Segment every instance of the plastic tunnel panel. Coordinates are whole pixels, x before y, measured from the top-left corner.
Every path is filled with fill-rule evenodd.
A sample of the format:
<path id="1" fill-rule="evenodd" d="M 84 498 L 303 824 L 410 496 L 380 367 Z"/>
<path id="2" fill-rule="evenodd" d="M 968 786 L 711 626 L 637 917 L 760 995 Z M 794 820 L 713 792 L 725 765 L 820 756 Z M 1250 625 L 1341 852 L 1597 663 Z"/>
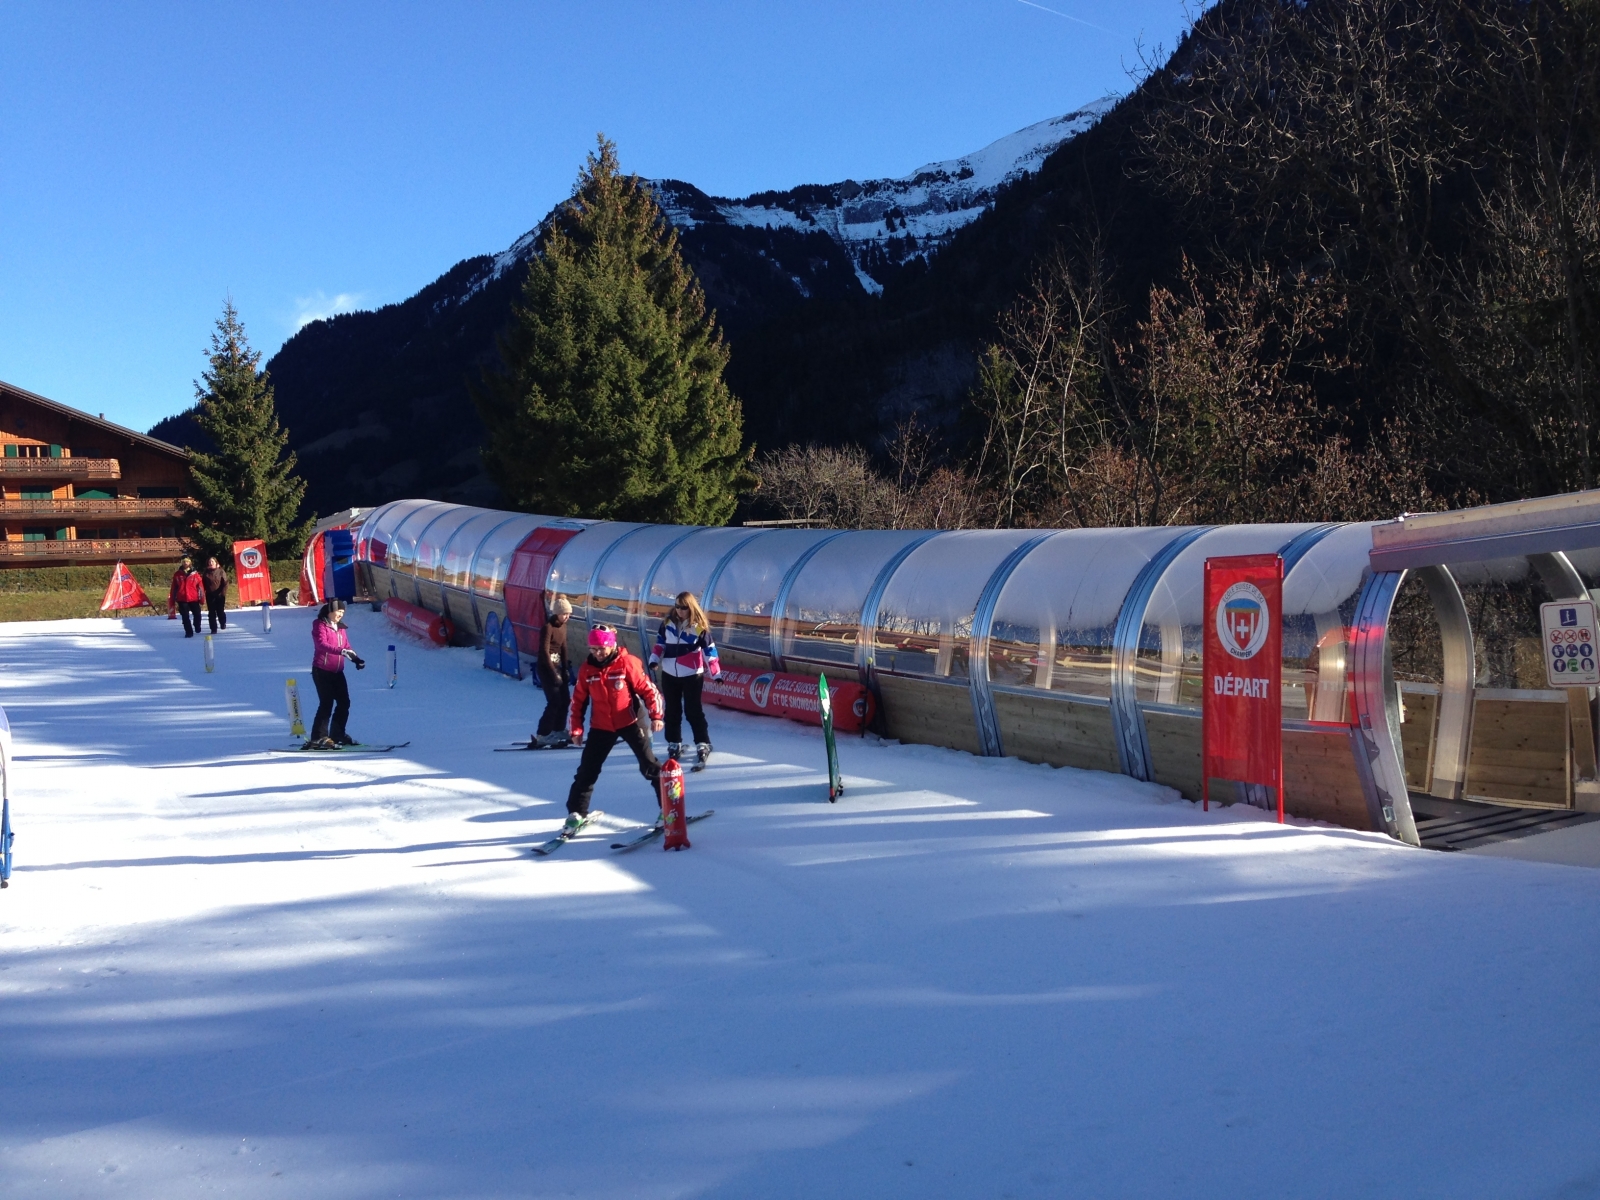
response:
<path id="1" fill-rule="evenodd" d="M 997 567 L 1010 553 L 1042 533 L 1037 530 L 974 530 L 948 532 L 919 546 L 898 566 L 883 595 L 875 633 L 874 659 L 878 676 L 893 675 L 966 683 L 969 673 L 967 660 L 973 633 L 973 620 L 980 595 Z"/>
<path id="2" fill-rule="evenodd" d="M 708 601 L 706 593 L 716 567 L 726 555 L 752 536 L 753 530 L 741 527 L 701 528 L 672 548 L 660 563 L 648 585 L 648 594 L 642 598 L 642 618 L 648 641 L 652 637 L 680 592 L 690 591 L 705 608 Z"/>
<path id="3" fill-rule="evenodd" d="M 540 523 L 541 518 L 535 515 L 513 514 L 501 514 L 503 521 L 489 530 L 475 551 L 473 561 L 469 564 L 471 589 L 475 596 L 488 600 L 501 600 L 514 553 L 517 548 Z"/>
<path id="4" fill-rule="evenodd" d="M 481 509 L 473 512 L 468 519 L 456 527 L 443 548 L 436 577 L 442 585 L 464 592 L 470 592 L 472 561 L 480 545 L 491 530 L 506 520 L 505 513 Z"/>
<path id="5" fill-rule="evenodd" d="M 1279 552 L 1299 534 L 1317 526 L 1310 524 L 1221 527 L 1205 533 L 1183 550 L 1158 580 L 1144 614 L 1137 655 L 1137 694 L 1140 702 L 1178 707 L 1200 713 L 1200 695 L 1204 561 L 1212 557 Z"/>
<path id="6" fill-rule="evenodd" d="M 388 545 L 388 566 L 391 571 L 414 576 L 417 557 L 417 538 L 433 520 L 448 510 L 457 507 L 441 502 L 426 502 L 408 512 L 395 528 Z"/>
<path id="7" fill-rule="evenodd" d="M 810 547 L 835 535 L 832 530 L 765 530 L 737 549 L 720 574 L 705 606 L 724 656 L 735 665 L 771 666 L 772 613 L 781 587 L 790 569 Z"/>
<path id="8" fill-rule="evenodd" d="M 420 579 L 444 583 L 442 575 L 446 550 L 455 534 L 479 515 L 493 515 L 487 510 L 460 506 L 441 512 L 418 533 L 415 574 Z"/>
<path id="9" fill-rule="evenodd" d="M 925 536 L 921 531 L 885 531 L 851 532 L 817 545 L 816 552 L 804 563 L 789 590 L 781 617 L 780 642 L 785 670 L 821 669 L 833 677 L 855 678 L 858 674 L 861 612 L 880 570 L 904 547 Z"/>
<path id="10" fill-rule="evenodd" d="M 601 522 L 586 527 L 564 546 L 556 558 L 546 585 L 550 592 L 566 596 L 574 607 L 574 619 L 586 627 L 588 622 L 587 603 L 595 567 L 617 541 L 643 526 L 639 523 L 623 522 Z"/>
<path id="11" fill-rule="evenodd" d="M 695 531 L 693 526 L 645 526 L 616 541 L 598 563 L 590 587 L 590 623 L 610 625 L 615 629 L 622 643 L 635 653 L 640 653 L 640 594 L 648 575 L 662 553 Z"/>
<path id="12" fill-rule="evenodd" d="M 1283 595 L 1283 714 L 1285 719 L 1348 724 L 1350 711 L 1349 674 L 1349 633 L 1362 587 L 1370 573 L 1368 554 L 1372 543 L 1369 523 L 1345 525 L 1328 533 L 1286 574 Z"/>
<path id="13" fill-rule="evenodd" d="M 396 533 L 404 522 L 419 509 L 429 507 L 437 502 L 422 500 L 399 500 L 377 509 L 362 525 L 357 548 L 358 558 L 380 568 L 390 568 L 390 552 Z"/>
<path id="14" fill-rule="evenodd" d="M 997 602 L 989 637 L 989 669 L 992 689 L 1026 689 L 1110 701 L 1114 663 L 1114 636 L 1119 614 L 1133 582 L 1146 565 L 1180 530 L 1165 527 L 1128 530 L 1090 529 L 1060 531 L 1032 550 L 1014 570 Z"/>

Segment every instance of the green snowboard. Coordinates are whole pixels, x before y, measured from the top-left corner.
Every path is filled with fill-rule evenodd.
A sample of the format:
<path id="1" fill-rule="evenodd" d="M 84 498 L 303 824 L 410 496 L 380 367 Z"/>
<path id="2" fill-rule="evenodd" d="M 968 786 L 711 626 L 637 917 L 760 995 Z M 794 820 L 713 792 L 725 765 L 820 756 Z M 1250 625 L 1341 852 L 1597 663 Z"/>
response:
<path id="1" fill-rule="evenodd" d="M 832 716 L 831 697 L 825 674 L 819 674 L 818 681 L 819 702 L 827 754 L 829 781 L 829 802 L 835 802 L 843 794 L 844 788 L 839 767 Z"/>

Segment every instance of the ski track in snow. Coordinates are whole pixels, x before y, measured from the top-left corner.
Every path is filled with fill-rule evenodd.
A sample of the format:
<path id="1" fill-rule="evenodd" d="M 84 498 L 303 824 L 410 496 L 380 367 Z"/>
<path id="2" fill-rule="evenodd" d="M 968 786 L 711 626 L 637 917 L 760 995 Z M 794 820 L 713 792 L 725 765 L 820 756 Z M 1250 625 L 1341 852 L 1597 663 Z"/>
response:
<path id="1" fill-rule="evenodd" d="M 355 608 L 352 641 L 375 668 L 353 676 L 353 734 L 413 744 L 386 757 L 339 760 L 264 755 L 287 740 L 282 679 L 297 674 L 310 709 L 308 611 L 276 611 L 271 636 L 246 612 L 216 641 L 218 672 L 205 675 L 200 646 L 160 619 L 0 625 L 0 696 L 15 729 L 16 875 L 0 899 L 0 1190 L 9 1197 L 542 1197 L 1579 1196 L 1600 1194 L 1599 871 L 1407 849 L 1378 837 L 1304 823 L 1278 828 L 1252 809 L 1203 812 L 1165 789 L 1117 777 L 842 737 L 846 797 L 827 805 L 820 732 L 785 721 L 710 711 L 717 757 L 688 783 L 690 811 L 716 807 L 685 853 L 610 854 L 611 833 L 586 834 L 545 862 L 525 851 L 559 826 L 575 754 L 494 755 L 489 748 L 527 736 L 539 712 L 536 690 L 481 669 L 476 651 L 426 649 Z M 648 793 L 622 750 L 600 780 L 595 804 L 623 822 L 650 815 Z M 387 643 L 400 646 L 399 686 L 383 687 Z"/>

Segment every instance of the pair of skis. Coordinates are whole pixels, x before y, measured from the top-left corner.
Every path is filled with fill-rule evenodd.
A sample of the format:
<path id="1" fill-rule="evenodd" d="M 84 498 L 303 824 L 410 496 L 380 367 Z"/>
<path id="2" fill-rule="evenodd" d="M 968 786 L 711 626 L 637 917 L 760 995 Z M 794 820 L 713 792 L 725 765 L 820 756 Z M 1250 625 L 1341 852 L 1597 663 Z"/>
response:
<path id="1" fill-rule="evenodd" d="M 589 813 L 576 827 L 565 828 L 553 838 L 530 848 L 532 854 L 539 857 L 550 856 L 575 837 L 592 821 L 603 814 L 596 810 Z M 646 828 L 634 837 L 611 844 L 611 849 L 620 852 L 627 852 L 648 844 L 664 833 L 665 826 L 659 822 L 653 826 Z M 691 824 L 714 815 L 715 810 L 708 810 L 702 813 L 687 817 L 686 824 Z"/>
<path id="2" fill-rule="evenodd" d="M 269 749 L 268 753 L 281 754 L 367 755 L 387 753 L 411 745 L 410 741 L 394 744 L 368 744 L 358 743 L 328 747 L 315 747 L 309 743 L 295 747 Z"/>

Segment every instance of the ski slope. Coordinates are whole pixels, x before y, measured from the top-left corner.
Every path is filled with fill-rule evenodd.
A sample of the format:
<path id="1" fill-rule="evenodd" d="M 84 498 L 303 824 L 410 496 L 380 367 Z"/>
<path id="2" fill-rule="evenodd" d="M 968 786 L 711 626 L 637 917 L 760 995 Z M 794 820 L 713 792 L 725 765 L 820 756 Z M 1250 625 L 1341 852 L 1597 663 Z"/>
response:
<path id="1" fill-rule="evenodd" d="M 595 805 L 620 819 L 538 862 L 523 849 L 559 827 L 573 753 L 491 754 L 533 728 L 536 691 L 481 669 L 475 652 L 430 650 L 395 636 L 379 615 L 352 609 L 354 735 L 413 744 L 382 759 L 267 756 L 286 741 L 283 677 L 308 677 L 310 613 L 276 611 L 271 636 L 247 613 L 217 641 L 217 673 L 204 673 L 200 646 L 160 619 L 0 626 L 0 697 L 15 730 L 16 876 L 0 898 L 0 1189 L 6 1197 L 535 1197 L 1600 1196 L 1600 871 L 1414 849 L 1341 829 L 1271 825 L 1252 809 L 1203 812 L 1161 787 L 1100 775 L 843 737 L 846 799 L 826 804 L 820 733 L 785 721 L 713 711 L 714 766 L 689 778 L 689 810 L 716 807 L 684 853 L 611 854 L 612 830 L 650 815 L 646 787 L 620 750 L 600 782 Z M 383 649 L 400 644 L 399 686 L 384 688 Z"/>

